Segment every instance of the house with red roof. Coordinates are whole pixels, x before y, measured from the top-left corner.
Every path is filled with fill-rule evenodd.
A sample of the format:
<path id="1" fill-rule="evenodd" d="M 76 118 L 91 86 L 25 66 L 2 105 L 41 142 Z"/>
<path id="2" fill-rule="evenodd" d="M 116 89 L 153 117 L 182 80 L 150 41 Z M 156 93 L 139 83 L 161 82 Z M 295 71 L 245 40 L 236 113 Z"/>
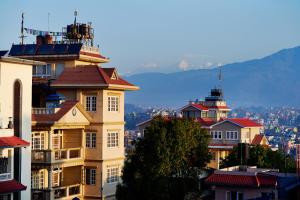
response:
<path id="1" fill-rule="evenodd" d="M 212 192 L 212 199 L 219 200 L 242 200 L 246 199 L 253 200 L 259 200 L 296 199 L 296 196 L 292 196 L 295 188 L 299 188 L 300 185 L 296 174 L 281 173 L 276 169 L 266 169 L 258 168 L 255 166 L 233 166 L 235 167 L 224 168 L 219 170 L 215 170 L 205 181 L 206 184 L 209 185 Z"/>

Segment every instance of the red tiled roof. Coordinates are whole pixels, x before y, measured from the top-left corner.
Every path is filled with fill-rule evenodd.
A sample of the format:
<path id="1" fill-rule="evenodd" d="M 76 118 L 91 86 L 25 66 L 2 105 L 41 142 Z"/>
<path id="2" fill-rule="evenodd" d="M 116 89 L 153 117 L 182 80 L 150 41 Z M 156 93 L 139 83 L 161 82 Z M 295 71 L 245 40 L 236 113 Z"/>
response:
<path id="1" fill-rule="evenodd" d="M 211 106 L 207 108 L 214 109 L 231 109 L 227 106 Z"/>
<path id="2" fill-rule="evenodd" d="M 127 86 L 134 86 L 134 85 L 130 83 L 119 77 L 118 79 L 111 79 L 111 73 L 115 71 L 115 68 L 102 68 L 96 65 L 89 65 L 87 66 L 78 66 L 75 68 L 65 68 L 61 75 L 54 81 L 52 82 L 52 86 L 68 84 L 74 85 L 97 84 L 105 86 L 108 86 L 108 84 L 122 85 Z"/>
<path id="3" fill-rule="evenodd" d="M 109 59 L 105 57 L 100 54 L 97 54 L 88 52 L 80 51 L 80 54 L 83 55 L 94 57 L 98 58 L 107 59 Z"/>
<path id="4" fill-rule="evenodd" d="M 254 121 L 247 118 L 226 118 L 225 121 L 229 121 L 238 125 L 242 127 L 261 127 L 262 125 Z"/>
<path id="5" fill-rule="evenodd" d="M 251 144 L 253 145 L 257 145 L 261 144 L 262 141 L 264 137 L 264 135 L 256 134 L 258 135 L 254 135 L 256 136 L 254 137 Z"/>
<path id="6" fill-rule="evenodd" d="M 196 119 L 198 123 L 199 122 L 202 126 L 210 126 L 216 123 L 216 122 L 209 118 L 198 118 Z"/>
<path id="7" fill-rule="evenodd" d="M 32 114 L 32 121 L 41 122 L 55 122 L 59 120 L 61 118 L 70 110 L 79 102 L 77 101 L 65 101 L 62 105 L 61 107 L 56 113 L 52 114 Z"/>
<path id="8" fill-rule="evenodd" d="M 27 143 L 26 141 L 19 138 L 15 136 L 12 136 L 8 137 L 0 137 L 0 147 L 4 148 L 21 147 L 28 146 L 30 145 L 28 141 Z M 1 190 L 1 186 L 0 188 Z"/>
<path id="9" fill-rule="evenodd" d="M 26 190 L 27 187 L 23 185 L 15 180 L 8 180 L 10 181 L 6 181 L 0 182 L 0 193 L 10 193 L 19 191 Z"/>
<path id="10" fill-rule="evenodd" d="M 191 105 L 196 108 L 200 110 L 208 110 L 208 108 L 200 104 L 196 103 L 192 103 Z"/>
<path id="11" fill-rule="evenodd" d="M 277 183 L 277 179 L 276 176 L 264 175 L 242 175 L 222 174 L 213 174 L 206 179 L 206 183 L 213 185 L 230 186 L 250 187 L 275 187 Z"/>

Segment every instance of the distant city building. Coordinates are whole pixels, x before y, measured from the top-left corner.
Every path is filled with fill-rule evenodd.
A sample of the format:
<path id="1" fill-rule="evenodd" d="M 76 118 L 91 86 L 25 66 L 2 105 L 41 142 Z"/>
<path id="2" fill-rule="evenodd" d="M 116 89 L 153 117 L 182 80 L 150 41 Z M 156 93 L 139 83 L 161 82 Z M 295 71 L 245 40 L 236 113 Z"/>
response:
<path id="1" fill-rule="evenodd" d="M 227 156 L 233 149 L 236 146 L 240 143 L 245 143 L 255 145 L 268 145 L 267 138 L 261 134 L 262 130 L 262 125 L 250 119 L 246 118 L 229 118 L 228 115 L 231 109 L 228 107 L 226 102 L 223 97 L 223 93 L 222 89 L 214 88 L 216 89 L 212 89 L 210 95 L 203 101 L 195 100 L 197 101 L 190 101 L 189 104 L 180 109 L 180 116 L 186 118 L 193 119 L 201 124 L 202 128 L 204 128 L 208 130 L 211 136 L 211 140 L 209 144 L 209 149 L 213 157 L 211 161 L 207 166 L 215 169 L 219 169 L 221 160 Z M 138 124 L 137 126 L 142 136 L 146 133 L 146 127 L 150 125 L 152 119 L 148 120 Z"/>
<path id="2" fill-rule="evenodd" d="M 233 166 L 235 167 L 224 168 L 219 170 L 215 170 L 213 174 L 208 177 L 205 182 L 210 185 L 213 192 L 213 199 L 218 200 L 282 200 L 299 199 L 299 190 L 300 184 L 298 180 L 298 176 L 296 174 L 280 173 L 279 174 L 279 170 L 273 169 L 265 169 L 257 168 L 254 166 Z"/>

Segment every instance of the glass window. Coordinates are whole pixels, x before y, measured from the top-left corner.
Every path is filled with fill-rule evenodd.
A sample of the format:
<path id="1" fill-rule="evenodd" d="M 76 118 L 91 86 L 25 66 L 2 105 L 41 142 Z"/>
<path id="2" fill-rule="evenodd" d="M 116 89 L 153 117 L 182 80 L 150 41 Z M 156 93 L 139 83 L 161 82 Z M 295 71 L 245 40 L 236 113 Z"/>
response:
<path id="1" fill-rule="evenodd" d="M 96 148 L 96 133 L 92 132 L 93 133 L 86 133 L 86 147 L 91 148 Z"/>
<path id="2" fill-rule="evenodd" d="M 119 145 L 119 133 L 117 132 L 108 132 L 107 139 L 107 147 L 118 147 Z"/>
<path id="3" fill-rule="evenodd" d="M 236 131 L 226 131 L 226 139 L 231 140 L 238 140 L 238 132 Z"/>
<path id="4" fill-rule="evenodd" d="M 41 150 L 45 149 L 45 137 L 44 133 L 33 133 L 32 138 L 32 149 L 35 150 Z"/>
<path id="5" fill-rule="evenodd" d="M 96 111 L 96 96 L 86 96 L 86 110 L 89 111 Z"/>
<path id="6" fill-rule="evenodd" d="M 89 185 L 95 185 L 96 183 L 96 169 L 88 168 L 84 171 L 86 171 L 86 184 Z"/>
<path id="7" fill-rule="evenodd" d="M 109 167 L 111 168 L 107 168 L 107 183 L 113 183 L 118 182 L 119 178 L 119 168 L 117 167 Z"/>
<path id="8" fill-rule="evenodd" d="M 109 96 L 108 99 L 108 111 L 119 111 L 119 97 L 117 96 Z"/>

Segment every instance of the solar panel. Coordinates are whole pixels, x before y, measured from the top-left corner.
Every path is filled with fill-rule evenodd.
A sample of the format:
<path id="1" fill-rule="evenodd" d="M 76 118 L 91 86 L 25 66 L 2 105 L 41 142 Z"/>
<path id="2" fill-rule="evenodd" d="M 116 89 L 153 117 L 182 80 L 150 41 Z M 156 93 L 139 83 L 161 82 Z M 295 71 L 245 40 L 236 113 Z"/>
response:
<path id="1" fill-rule="evenodd" d="M 68 54 L 79 54 L 80 50 L 81 50 L 82 44 L 78 43 L 76 44 L 71 44 L 67 45 L 69 46 L 68 50 Z"/>
<path id="2" fill-rule="evenodd" d="M 23 55 L 24 47 L 24 45 L 12 45 L 9 55 L 12 56 L 18 56 Z"/>
<path id="3" fill-rule="evenodd" d="M 23 52 L 23 55 L 34 55 L 36 51 L 36 47 L 37 48 L 35 44 L 27 44 L 27 46 L 26 44 Z"/>
<path id="4" fill-rule="evenodd" d="M 53 54 L 53 46 L 55 45 L 49 44 L 42 44 L 44 45 L 40 45 L 38 50 L 37 53 L 37 54 L 42 55 L 49 55 Z"/>
<path id="5" fill-rule="evenodd" d="M 68 52 L 68 45 L 66 44 L 55 44 L 53 52 L 55 54 L 59 54 L 57 55 L 63 54 L 67 54 Z"/>

